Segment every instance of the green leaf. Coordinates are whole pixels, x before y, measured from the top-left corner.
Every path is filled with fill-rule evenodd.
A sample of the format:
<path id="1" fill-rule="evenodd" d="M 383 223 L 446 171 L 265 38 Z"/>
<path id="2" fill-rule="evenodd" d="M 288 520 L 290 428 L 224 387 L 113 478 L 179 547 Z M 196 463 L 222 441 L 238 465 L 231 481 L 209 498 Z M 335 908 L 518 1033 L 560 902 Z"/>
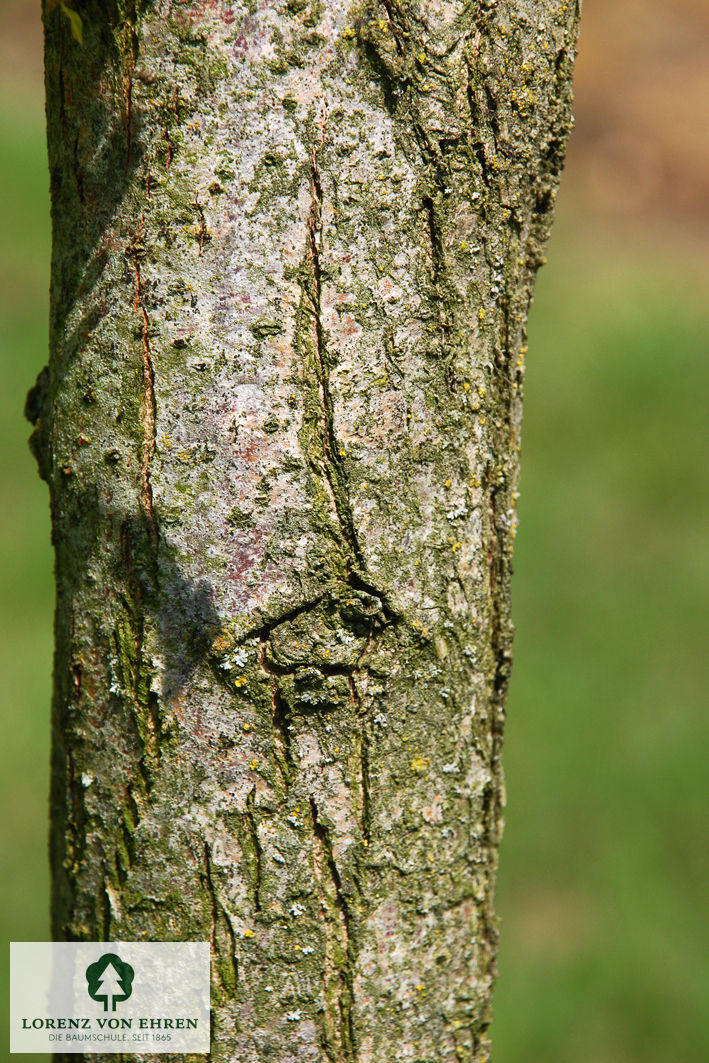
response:
<path id="1" fill-rule="evenodd" d="M 78 13 L 72 9 L 68 7 L 65 3 L 60 0 L 60 8 L 69 21 L 72 35 L 77 42 L 81 45 L 83 44 L 83 27 L 82 20 Z"/>

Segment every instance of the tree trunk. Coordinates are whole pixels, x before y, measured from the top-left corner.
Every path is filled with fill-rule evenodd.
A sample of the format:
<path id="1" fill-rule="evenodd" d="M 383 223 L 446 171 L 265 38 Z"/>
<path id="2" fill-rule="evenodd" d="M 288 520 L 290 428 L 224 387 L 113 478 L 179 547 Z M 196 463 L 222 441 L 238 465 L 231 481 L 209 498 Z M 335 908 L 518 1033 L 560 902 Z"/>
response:
<path id="1" fill-rule="evenodd" d="M 509 579 L 515 517 L 526 315 L 548 228 L 570 120 L 570 83 L 578 10 L 555 0 L 367 0 L 352 7 L 332 0 L 73 0 L 84 27 L 80 45 L 64 8 L 45 11 L 47 107 L 53 230 L 50 364 L 27 399 L 34 453 L 50 486 L 57 586 L 51 813 L 54 938 L 212 940 L 213 1059 L 246 1063 L 486 1060 L 496 945 L 493 891 L 503 798 L 500 750 L 510 658 Z"/>

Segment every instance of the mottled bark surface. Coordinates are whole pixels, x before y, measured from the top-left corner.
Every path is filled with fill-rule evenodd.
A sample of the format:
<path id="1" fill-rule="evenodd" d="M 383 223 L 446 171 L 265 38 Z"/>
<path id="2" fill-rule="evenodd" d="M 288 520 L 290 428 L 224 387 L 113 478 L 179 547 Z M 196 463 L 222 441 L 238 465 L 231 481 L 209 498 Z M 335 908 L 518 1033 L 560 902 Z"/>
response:
<path id="1" fill-rule="evenodd" d="M 53 932 L 57 939 L 212 939 L 214 1059 L 243 1063 L 486 1060 L 496 945 L 493 888 L 503 800 L 500 749 L 510 657 L 509 580 L 515 513 L 526 314 L 548 227 L 570 119 L 570 79 L 578 15 L 575 3 L 529 0 L 338 3 L 334 0 L 74 0 L 85 29 L 80 47 L 59 7 L 44 14 L 53 226 L 51 361 L 28 400 L 35 454 L 50 485 L 57 583 L 52 805 Z"/>

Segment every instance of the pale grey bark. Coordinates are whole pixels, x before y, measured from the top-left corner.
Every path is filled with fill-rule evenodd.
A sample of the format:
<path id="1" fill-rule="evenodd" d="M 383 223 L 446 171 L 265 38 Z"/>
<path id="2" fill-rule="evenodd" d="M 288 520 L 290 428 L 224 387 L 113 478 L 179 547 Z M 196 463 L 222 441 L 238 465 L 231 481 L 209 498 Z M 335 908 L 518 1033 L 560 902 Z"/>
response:
<path id="1" fill-rule="evenodd" d="M 56 938 L 212 939 L 214 1060 L 292 1061 L 486 1060 L 497 935 L 492 897 L 503 801 L 500 748 L 510 656 L 509 578 L 515 516 L 526 314 L 549 223 L 570 120 L 570 80 L 578 17 L 577 5 L 541 0 L 382 0 L 350 5 L 329 0 L 74 1 L 85 26 L 80 47 L 60 9 L 44 13 L 53 235 L 51 362 L 28 399 L 35 453 L 51 491 L 57 582 L 52 819 L 53 917 Z"/>

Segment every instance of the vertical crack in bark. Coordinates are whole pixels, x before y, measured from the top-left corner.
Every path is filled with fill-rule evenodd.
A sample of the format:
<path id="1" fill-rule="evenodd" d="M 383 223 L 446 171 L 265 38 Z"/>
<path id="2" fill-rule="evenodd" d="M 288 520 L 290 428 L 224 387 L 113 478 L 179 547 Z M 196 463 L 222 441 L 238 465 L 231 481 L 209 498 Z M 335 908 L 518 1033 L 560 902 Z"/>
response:
<path id="1" fill-rule="evenodd" d="M 490 190 L 492 186 L 492 177 L 488 164 L 485 143 L 479 139 L 475 139 L 476 134 L 479 130 L 479 113 L 480 109 L 475 99 L 474 88 L 474 72 L 470 59 L 467 55 L 465 60 L 467 73 L 466 84 L 466 97 L 471 123 L 470 131 L 471 145 L 479 165 L 481 178 L 486 189 Z"/>
<path id="2" fill-rule="evenodd" d="M 426 212 L 429 238 L 431 247 L 434 286 L 438 289 L 445 267 L 443 246 L 437 223 L 433 199 L 428 195 L 423 197 L 422 203 Z"/>
<path id="3" fill-rule="evenodd" d="M 371 829 L 371 795 L 369 761 L 369 738 L 364 711 L 356 684 L 354 669 L 348 676 L 351 703 L 358 723 L 361 802 L 361 826 L 362 836 L 365 846 L 369 845 Z M 368 642 L 371 638 L 371 627 Z"/>
<path id="4" fill-rule="evenodd" d="M 121 807 L 121 819 L 119 825 L 118 854 L 124 881 L 135 862 L 135 849 L 134 834 L 138 820 L 138 808 L 132 785 L 129 782 L 124 800 Z"/>
<path id="5" fill-rule="evenodd" d="M 451 339 L 451 324 L 447 309 L 448 302 L 454 297 L 450 284 L 446 277 L 446 270 L 444 244 L 433 198 L 429 194 L 422 198 L 422 204 L 426 212 L 428 234 L 431 247 L 432 269 L 432 278 L 434 290 L 436 294 L 436 310 L 438 317 L 438 324 L 441 336 L 443 352 L 448 355 L 449 369 L 453 359 L 453 353 Z M 454 391 L 454 387 L 449 373 L 449 384 Z"/>
<path id="6" fill-rule="evenodd" d="M 176 153 L 176 145 L 171 136 L 170 127 L 171 115 L 180 123 L 180 100 L 178 88 L 175 88 L 173 95 L 170 100 L 169 105 L 165 105 L 163 113 L 164 119 L 162 127 L 163 140 L 166 146 L 165 167 L 169 171 L 173 159 Z"/>
<path id="7" fill-rule="evenodd" d="M 344 471 L 341 464 L 335 435 L 332 402 L 329 390 L 329 373 L 321 307 L 322 281 L 320 246 L 322 235 L 321 213 L 323 196 L 315 145 L 312 146 L 310 159 L 311 202 L 308 223 L 308 242 L 307 247 L 308 277 L 302 289 L 310 305 L 312 347 L 316 371 L 319 402 L 319 440 L 321 453 L 316 460 L 318 471 L 330 500 L 347 555 L 345 562 L 349 574 L 353 560 L 362 571 L 365 567 L 344 482 Z"/>
<path id="8" fill-rule="evenodd" d="M 125 109 L 126 161 L 129 165 L 131 157 L 132 145 L 132 66 L 128 65 L 126 72 L 123 75 L 123 82 L 124 104 Z"/>
<path id="9" fill-rule="evenodd" d="M 323 969 L 323 989 L 325 1001 L 325 1010 L 323 1026 L 323 1049 L 332 1063 L 356 1063 L 357 1055 L 354 1027 L 354 972 L 356 960 L 352 929 L 352 915 L 335 859 L 329 829 L 318 819 L 318 807 L 312 795 L 309 800 L 313 827 L 313 857 L 316 877 L 320 888 L 325 952 L 325 961 Z"/>
<path id="10" fill-rule="evenodd" d="M 488 896 L 493 897 L 502 824 L 503 780 L 501 757 L 504 722 L 504 707 L 510 672 L 510 633 L 506 616 L 507 603 L 505 597 L 509 577 L 508 564 L 505 553 L 505 530 L 500 511 L 501 487 L 488 483 L 488 535 L 487 554 L 489 606 L 489 642 L 492 658 L 489 700 L 491 747 L 490 761 L 491 781 L 484 791 L 481 812 L 484 829 L 481 846 L 484 861 Z M 495 979 L 498 935 L 491 904 L 485 906 L 482 915 L 486 952 L 487 972 L 491 979 Z"/>
<path id="11" fill-rule="evenodd" d="M 141 283 L 140 259 L 145 253 L 144 237 L 145 229 L 144 216 L 142 216 L 136 238 L 132 246 L 132 253 L 135 276 L 135 290 L 134 309 L 140 315 L 143 363 L 142 368 L 142 418 L 143 430 L 140 495 L 141 505 L 147 524 L 152 546 L 156 549 L 158 541 L 157 521 L 154 513 L 151 477 L 151 463 L 155 453 L 156 443 L 156 409 L 155 382 L 149 336 L 150 330 L 150 320 L 144 304 Z"/>
<path id="12" fill-rule="evenodd" d="M 133 523 L 129 518 L 121 523 L 120 534 L 121 559 L 127 585 L 126 593 L 122 595 L 124 618 L 118 621 L 113 632 L 112 643 L 113 655 L 120 673 L 118 677 L 123 690 L 130 694 L 138 735 L 142 750 L 139 765 L 144 785 L 144 791 L 147 796 L 152 788 L 152 776 L 160 767 L 162 729 L 157 695 L 151 688 L 151 676 L 145 660 L 144 648 L 145 634 L 145 610 L 143 586 L 134 557 L 132 537 L 134 533 Z"/>
<path id="13" fill-rule="evenodd" d="M 129 782 L 121 808 L 121 819 L 118 827 L 119 833 L 116 854 L 116 866 L 120 880 L 124 882 L 135 862 L 136 854 L 135 834 L 140 818 L 140 810 L 134 782 Z M 143 792 L 140 796 L 145 796 L 146 791 L 142 777 Z"/>
<path id="14" fill-rule="evenodd" d="M 456 113 L 449 77 L 443 67 L 434 61 L 426 46 L 427 28 L 425 20 L 412 11 L 410 5 L 401 5 L 388 0 L 380 0 L 386 18 L 386 24 L 375 17 L 362 20 L 358 27 L 360 40 L 370 64 L 381 80 L 387 106 L 392 116 L 416 150 L 422 163 L 422 205 L 426 214 L 426 228 L 431 250 L 433 296 L 430 301 L 437 319 L 441 351 L 444 356 L 445 378 L 449 392 L 456 392 L 454 315 L 451 311 L 458 301 L 458 294 L 446 265 L 443 222 L 448 197 L 459 182 L 459 175 L 452 173 L 448 155 L 466 133 L 455 128 L 443 129 L 429 118 L 429 104 L 415 71 L 423 63 L 428 74 L 432 74 L 441 90 L 450 95 L 451 115 Z M 384 43 L 376 29 L 377 24 L 382 31 L 385 26 Z M 390 40 L 395 44 L 396 54 L 391 53 Z M 375 5 L 370 6 L 374 17 Z"/>
<path id="15" fill-rule="evenodd" d="M 486 786 L 482 796 L 481 816 L 483 824 L 483 830 L 480 843 L 485 864 L 486 892 L 491 901 L 478 909 L 478 918 L 481 925 L 484 947 L 483 957 L 487 975 L 493 980 L 497 974 L 496 962 L 499 934 L 494 915 L 493 904 L 499 837 L 499 826 L 501 814 L 500 799 L 500 777 L 493 777 L 493 781 Z"/>
<path id="16" fill-rule="evenodd" d="M 232 992 L 238 983 L 239 975 L 235 934 L 229 916 L 219 899 L 213 876 L 213 862 L 209 843 L 205 838 L 203 851 L 204 865 L 203 880 L 209 897 L 211 918 L 210 941 L 216 969 L 223 989 Z"/>
<path id="17" fill-rule="evenodd" d="M 207 236 L 207 229 L 203 207 L 199 202 L 197 194 L 196 192 L 193 204 L 199 218 L 199 235 L 198 257 L 201 257 L 205 240 Z"/>
<path id="18" fill-rule="evenodd" d="M 312 145 L 310 157 L 310 175 L 311 201 L 308 222 L 307 251 L 307 273 L 301 284 L 301 310 L 305 309 L 309 317 L 307 349 L 312 350 L 316 379 L 318 414 L 317 444 L 306 446 L 306 455 L 311 467 L 323 484 L 334 515 L 343 549 L 346 579 L 353 588 L 366 591 L 379 599 L 386 616 L 392 622 L 401 618 L 389 602 L 386 594 L 372 584 L 368 577 L 366 561 L 362 552 L 349 499 L 347 477 L 340 456 L 335 433 L 333 407 L 329 386 L 329 370 L 321 304 L 322 284 L 321 251 L 322 228 L 321 217 L 323 194 L 317 160 L 316 146 Z"/>
<path id="19" fill-rule="evenodd" d="M 212 879 L 211 868 L 211 856 L 208 842 L 204 839 L 204 860 L 205 866 L 204 879 L 209 896 L 211 916 L 210 929 L 210 941 L 212 953 L 215 957 L 217 952 L 216 931 L 216 927 L 218 911 L 218 903 Z"/>
<path id="20" fill-rule="evenodd" d="M 504 546 L 504 530 L 500 525 L 499 502 L 499 488 L 492 485 L 489 489 L 488 515 L 489 533 L 487 553 L 490 611 L 490 643 L 494 664 L 494 674 L 492 684 L 492 700 L 493 718 L 491 722 L 493 741 L 493 759 L 499 758 L 503 726 L 503 710 L 510 669 L 510 654 L 501 598 L 501 593 L 506 585 Z"/>
<path id="21" fill-rule="evenodd" d="M 112 916 L 111 899 L 108 890 L 107 880 L 108 878 L 107 868 L 104 861 L 103 867 L 102 880 L 102 886 L 99 899 L 99 905 L 97 905 L 97 923 L 100 919 L 99 936 L 98 940 L 107 941 L 111 940 L 111 926 Z"/>
<path id="22" fill-rule="evenodd" d="M 492 137 L 495 153 L 498 154 L 500 150 L 499 145 L 499 136 L 498 107 L 496 98 L 491 90 L 487 81 L 483 81 L 483 90 L 486 103 L 486 118 L 487 126 Z"/>
<path id="23" fill-rule="evenodd" d="M 147 693 L 147 703 L 146 726 L 149 738 L 149 743 L 152 754 L 152 758 L 155 765 L 156 769 L 160 766 L 162 751 L 161 750 L 162 722 L 160 718 L 158 697 L 154 691 L 149 689 Z"/>
<path id="24" fill-rule="evenodd" d="M 258 832 L 255 811 L 255 788 L 251 789 L 246 799 L 246 805 L 245 820 L 253 854 L 254 885 L 253 889 L 254 899 L 254 908 L 256 912 L 261 911 L 261 898 L 262 866 L 263 854 Z"/>
<path id="25" fill-rule="evenodd" d="M 152 675 L 145 650 L 146 620 L 144 566 L 145 554 L 140 552 L 146 533 L 141 524 L 131 517 L 122 520 L 119 533 L 121 567 L 124 578 L 124 588 L 117 598 L 121 608 L 109 638 L 112 684 L 109 692 L 118 696 L 130 711 L 137 747 L 131 760 L 131 771 L 123 792 L 123 798 L 116 810 L 118 815 L 113 836 L 113 865 L 115 872 L 111 881 L 120 885 L 124 884 L 136 860 L 136 832 L 150 797 L 156 775 L 161 767 L 163 730 L 157 694 L 151 689 Z"/>
<path id="26" fill-rule="evenodd" d="M 284 789 L 287 795 L 290 785 L 294 767 L 290 729 L 288 718 L 288 707 L 283 698 L 278 681 L 278 677 L 269 666 L 266 658 L 267 632 L 262 632 L 260 636 L 259 653 L 259 664 L 268 677 L 271 689 L 272 720 L 274 739 L 274 754 L 275 760 L 281 774 Z"/>

